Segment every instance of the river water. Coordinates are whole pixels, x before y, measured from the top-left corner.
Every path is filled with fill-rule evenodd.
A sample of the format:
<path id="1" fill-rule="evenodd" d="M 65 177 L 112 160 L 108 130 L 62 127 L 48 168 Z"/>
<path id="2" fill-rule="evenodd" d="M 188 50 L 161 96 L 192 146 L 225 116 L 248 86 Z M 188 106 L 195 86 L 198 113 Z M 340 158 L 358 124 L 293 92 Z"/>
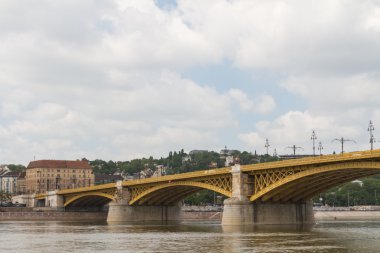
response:
<path id="1" fill-rule="evenodd" d="M 349 222 L 319 223 L 311 227 L 282 227 L 268 226 L 251 228 L 223 227 L 219 224 L 191 223 L 176 225 L 138 225 L 95 223 L 42 222 L 41 222 L 2 221 L 0 225 L 0 252 L 34 252 L 39 253 L 62 252 L 177 252 L 212 253 L 221 252 L 226 253 L 255 252 L 319 252 L 339 253 L 348 252 L 380 252 L 380 222 Z"/>

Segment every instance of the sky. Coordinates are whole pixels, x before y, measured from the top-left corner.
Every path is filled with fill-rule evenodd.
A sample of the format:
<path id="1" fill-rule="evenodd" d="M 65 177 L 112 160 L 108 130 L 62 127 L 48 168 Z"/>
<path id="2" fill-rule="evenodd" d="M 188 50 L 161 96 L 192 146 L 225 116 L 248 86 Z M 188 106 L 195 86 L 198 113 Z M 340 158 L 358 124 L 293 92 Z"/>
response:
<path id="1" fill-rule="evenodd" d="M 177 0 L 73 0 L 59 1 L 37 0 L 0 0 L 0 164 L 14 163 L 27 165 L 29 161 L 43 159 L 64 159 L 73 160 L 82 158 L 121 161 L 144 157 L 166 157 L 170 151 L 183 149 L 187 152 L 196 149 L 220 151 L 223 147 L 266 154 L 265 140 L 270 141 L 269 153 L 292 154 L 291 145 L 302 147 L 297 154 L 312 154 L 312 130 L 317 134 L 316 147 L 321 141 L 324 154 L 340 151 L 340 143 L 332 140 L 343 137 L 356 142 L 345 142 L 345 152 L 370 149 L 368 125 L 371 119 L 375 127 L 374 136 L 378 137 L 377 127 L 380 123 L 380 0 L 345 1 L 325 0 L 316 1 L 302 0 L 285 1 L 277 0 Z"/>

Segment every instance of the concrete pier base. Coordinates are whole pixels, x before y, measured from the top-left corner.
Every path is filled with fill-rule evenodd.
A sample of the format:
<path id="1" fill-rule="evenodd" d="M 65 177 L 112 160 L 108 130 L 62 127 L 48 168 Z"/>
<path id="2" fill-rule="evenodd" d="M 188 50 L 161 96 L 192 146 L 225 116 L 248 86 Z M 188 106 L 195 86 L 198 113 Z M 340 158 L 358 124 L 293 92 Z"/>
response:
<path id="1" fill-rule="evenodd" d="M 112 201 L 109 205 L 109 209 L 108 213 L 107 222 L 138 222 L 136 223 L 145 222 L 179 222 L 181 219 L 181 206 L 178 205 L 174 206 L 131 206 L 127 204 L 119 203 L 112 203 Z"/>
<path id="2" fill-rule="evenodd" d="M 240 200 L 233 198 L 224 200 L 224 210 L 222 220 L 222 225 L 263 225 L 267 224 L 276 225 L 303 224 L 314 224 L 314 219 L 313 207 L 311 202 L 303 203 L 251 203 L 247 200 Z"/>
<path id="3" fill-rule="evenodd" d="M 300 224 L 314 224 L 314 217 L 313 206 L 311 202 L 304 203 L 253 203 L 254 215 L 254 224 L 273 224 L 277 225 Z"/>
<path id="4" fill-rule="evenodd" d="M 255 223 L 253 218 L 254 218 L 253 214 L 254 212 L 252 203 L 249 202 L 249 200 L 241 200 L 237 198 L 231 198 L 224 200 L 224 208 L 222 218 L 222 225 L 247 225 Z"/>

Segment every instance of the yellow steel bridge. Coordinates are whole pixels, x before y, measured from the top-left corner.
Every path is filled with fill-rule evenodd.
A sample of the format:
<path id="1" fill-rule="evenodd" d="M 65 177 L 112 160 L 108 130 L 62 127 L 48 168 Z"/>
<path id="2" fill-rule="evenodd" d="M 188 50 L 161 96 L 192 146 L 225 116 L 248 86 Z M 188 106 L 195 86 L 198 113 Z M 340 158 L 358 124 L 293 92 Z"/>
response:
<path id="1" fill-rule="evenodd" d="M 243 184 L 245 193 L 248 199 L 253 202 L 273 202 L 284 203 L 306 201 L 328 189 L 356 179 L 380 173 L 380 150 L 375 150 L 334 155 L 328 155 L 274 162 L 245 165 L 240 166 L 241 173 L 245 175 Z M 129 205 L 171 205 L 200 190 L 207 189 L 221 194 L 227 197 L 231 197 L 233 192 L 233 180 L 230 166 L 225 168 L 214 169 L 136 180 L 131 180 L 115 183 L 72 189 L 61 190 L 56 193 L 63 196 L 65 207 L 74 206 L 96 206 L 103 205 L 111 201 L 127 200 Z M 39 194 L 35 198 L 42 199 L 47 195 Z"/>

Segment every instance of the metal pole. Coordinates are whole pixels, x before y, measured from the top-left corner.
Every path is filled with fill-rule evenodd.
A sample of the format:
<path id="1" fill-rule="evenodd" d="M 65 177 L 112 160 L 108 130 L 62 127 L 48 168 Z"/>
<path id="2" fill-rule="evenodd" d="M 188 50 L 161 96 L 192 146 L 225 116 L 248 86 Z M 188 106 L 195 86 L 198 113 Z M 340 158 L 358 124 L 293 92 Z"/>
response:
<path id="1" fill-rule="evenodd" d="M 320 157 L 322 154 L 323 147 L 321 142 L 321 140 L 319 143 L 318 149 L 320 152 Z"/>
<path id="2" fill-rule="evenodd" d="M 373 150 L 373 144 L 375 141 L 373 134 L 373 132 L 375 129 L 374 130 L 374 126 L 371 120 L 369 123 L 368 130 L 370 134 L 370 142 L 371 150 Z"/>
<path id="3" fill-rule="evenodd" d="M 269 151 L 268 149 L 270 145 L 269 146 L 269 142 L 267 138 L 266 140 L 265 146 L 266 148 L 266 153 L 267 157 L 269 154 L 268 150 Z"/>
<path id="4" fill-rule="evenodd" d="M 347 139 L 343 139 L 345 138 L 343 137 L 339 138 L 339 139 L 337 138 L 332 141 L 339 141 L 341 144 L 341 154 L 345 153 L 344 152 L 344 142 L 353 141 L 351 142 L 357 143 L 353 140 Z"/>
<path id="5" fill-rule="evenodd" d="M 313 154 L 315 157 L 315 141 L 317 138 L 316 133 L 315 135 L 315 130 L 313 130 L 312 133 L 311 139 L 313 143 Z"/>

